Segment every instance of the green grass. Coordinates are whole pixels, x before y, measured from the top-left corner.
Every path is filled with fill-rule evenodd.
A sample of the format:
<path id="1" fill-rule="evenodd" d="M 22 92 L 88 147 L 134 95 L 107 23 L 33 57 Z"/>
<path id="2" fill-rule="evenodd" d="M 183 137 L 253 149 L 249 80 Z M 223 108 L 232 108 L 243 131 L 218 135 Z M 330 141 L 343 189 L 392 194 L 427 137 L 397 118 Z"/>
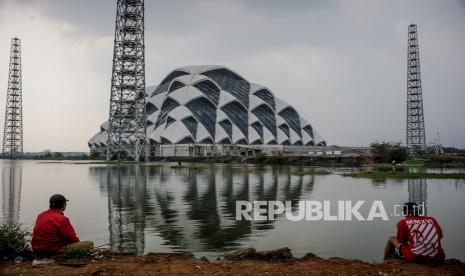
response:
<path id="1" fill-rule="evenodd" d="M 89 255 L 91 251 L 89 248 L 73 248 L 71 249 L 66 249 L 63 253 L 58 256 L 57 257 L 57 258 L 62 259 L 83 258 L 82 257 L 90 256 Z"/>
<path id="2" fill-rule="evenodd" d="M 407 160 L 401 163 L 402 166 L 415 167 L 422 167 L 426 165 L 424 164 L 428 161 L 427 159 L 423 159 L 417 158 L 418 159 L 413 159 Z"/>
<path id="3" fill-rule="evenodd" d="M 296 171 L 292 172 L 292 174 L 297 176 L 314 175 L 328 175 L 332 174 L 331 172 L 324 170 L 309 170 L 305 171 L 301 170 Z"/>
<path id="4" fill-rule="evenodd" d="M 341 174 L 346 177 L 367 178 L 372 178 L 376 179 L 383 178 L 393 178 L 416 179 L 422 178 L 437 179 L 465 179 L 465 173 L 433 173 L 411 172 L 389 172 L 367 171 L 363 171 L 359 172 L 353 172 Z"/>

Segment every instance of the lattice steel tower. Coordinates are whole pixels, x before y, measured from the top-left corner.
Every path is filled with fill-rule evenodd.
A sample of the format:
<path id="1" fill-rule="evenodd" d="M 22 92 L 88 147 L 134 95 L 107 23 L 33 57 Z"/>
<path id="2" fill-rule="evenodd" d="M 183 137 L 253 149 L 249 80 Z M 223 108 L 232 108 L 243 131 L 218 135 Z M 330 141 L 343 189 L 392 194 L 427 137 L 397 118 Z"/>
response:
<path id="1" fill-rule="evenodd" d="M 11 38 L 11 44 L 8 83 L 6 105 L 3 144 L 3 148 L 2 152 L 5 157 L 12 158 L 20 157 L 23 152 L 23 144 L 22 99 L 22 82 L 21 59 L 21 40 L 17 38 Z"/>
<path id="2" fill-rule="evenodd" d="M 107 147 L 107 160 L 120 159 L 131 157 L 138 162 L 141 156 L 147 158 L 146 149 L 147 151 L 146 133 L 145 66 L 144 31 L 144 0 L 117 0 L 117 6 L 113 62 L 110 107 Z"/>
<path id="3" fill-rule="evenodd" d="M 426 142 L 425 133 L 424 116 L 422 92 L 420 70 L 419 51 L 418 42 L 417 27 L 414 23 L 408 26 L 408 43 L 407 66 L 407 115 L 406 138 L 406 144 L 409 149 L 413 151 L 420 149 L 426 149 Z"/>

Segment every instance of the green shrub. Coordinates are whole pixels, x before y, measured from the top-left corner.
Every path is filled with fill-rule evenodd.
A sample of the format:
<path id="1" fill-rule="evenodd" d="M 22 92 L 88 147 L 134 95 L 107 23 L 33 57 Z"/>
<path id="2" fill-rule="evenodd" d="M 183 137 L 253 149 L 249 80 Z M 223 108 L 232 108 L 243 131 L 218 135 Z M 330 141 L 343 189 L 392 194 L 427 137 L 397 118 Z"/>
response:
<path id="1" fill-rule="evenodd" d="M 255 163 L 265 163 L 267 159 L 267 157 L 264 153 L 260 152 L 258 152 L 255 157 L 254 159 Z"/>
<path id="2" fill-rule="evenodd" d="M 56 257 L 66 259 L 80 258 L 84 257 L 89 256 L 89 255 L 91 251 L 89 248 L 68 248 L 70 249 L 65 249 L 64 253 L 63 253 L 60 255 Z"/>
<path id="3" fill-rule="evenodd" d="M 379 143 L 375 142 L 370 145 L 371 149 L 371 153 L 372 153 L 374 157 L 376 163 L 391 163 L 392 161 L 396 161 L 396 163 L 400 163 L 406 160 L 408 156 L 408 151 L 406 147 L 404 147 L 399 143 L 393 143 L 383 142 Z"/>
<path id="4" fill-rule="evenodd" d="M 25 256 L 29 256 L 31 254 L 30 241 L 31 234 L 28 229 L 24 228 L 20 225 L 14 225 L 4 224 L 0 226 L 0 258 L 8 258 L 15 257 L 19 255 Z"/>

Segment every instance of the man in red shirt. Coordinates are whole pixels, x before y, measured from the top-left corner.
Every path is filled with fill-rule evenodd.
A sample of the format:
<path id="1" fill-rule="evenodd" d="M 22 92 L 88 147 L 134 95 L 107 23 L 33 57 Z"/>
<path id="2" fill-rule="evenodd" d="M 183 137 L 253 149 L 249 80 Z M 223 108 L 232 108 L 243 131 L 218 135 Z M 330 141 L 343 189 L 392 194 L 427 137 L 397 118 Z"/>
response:
<path id="1" fill-rule="evenodd" d="M 56 194 L 51 196 L 50 201 L 50 208 L 37 216 L 36 223 L 33 230 L 31 244 L 34 253 L 38 255 L 51 255 L 65 252 L 65 248 L 86 248 L 93 249 L 93 243 L 89 241 L 81 242 L 77 236 L 70 222 L 68 217 L 64 216 L 63 212 L 65 212 L 67 199 L 62 195 Z"/>
<path id="2" fill-rule="evenodd" d="M 442 230 L 435 218 L 427 216 L 418 216 L 418 204 L 411 202 L 403 204 L 403 210 L 405 215 L 405 219 L 400 220 L 397 225 L 397 236 L 390 237 L 386 246 L 384 254 L 385 261 L 394 250 L 406 261 L 415 262 L 441 263 L 444 261 L 445 255 L 441 245 L 441 240 L 443 236 Z"/>

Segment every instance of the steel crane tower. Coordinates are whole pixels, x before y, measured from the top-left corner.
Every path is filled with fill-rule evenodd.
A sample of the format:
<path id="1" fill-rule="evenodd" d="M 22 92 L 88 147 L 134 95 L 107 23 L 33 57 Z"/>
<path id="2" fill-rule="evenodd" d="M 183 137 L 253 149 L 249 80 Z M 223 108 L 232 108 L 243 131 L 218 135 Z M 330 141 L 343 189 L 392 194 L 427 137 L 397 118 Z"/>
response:
<path id="1" fill-rule="evenodd" d="M 408 43 L 407 66 L 407 114 L 406 137 L 406 144 L 410 151 L 415 151 L 420 149 L 425 151 L 426 147 L 425 128 L 422 92 L 420 70 L 419 52 L 418 41 L 417 27 L 414 23 L 408 26 Z"/>
<path id="2" fill-rule="evenodd" d="M 23 127 L 22 104 L 22 79 L 21 56 L 21 40 L 17 38 L 12 38 L 11 42 L 8 83 L 5 115 L 4 131 L 3 142 L 3 156 L 10 158 L 14 158 L 21 157 L 23 153 Z"/>
<path id="3" fill-rule="evenodd" d="M 107 145 L 107 160 L 132 158 L 136 161 L 140 161 L 141 157 L 147 158 L 146 122 L 145 72 L 144 19 L 144 0 L 118 0 L 117 5 L 113 60 L 109 122 Z"/>

